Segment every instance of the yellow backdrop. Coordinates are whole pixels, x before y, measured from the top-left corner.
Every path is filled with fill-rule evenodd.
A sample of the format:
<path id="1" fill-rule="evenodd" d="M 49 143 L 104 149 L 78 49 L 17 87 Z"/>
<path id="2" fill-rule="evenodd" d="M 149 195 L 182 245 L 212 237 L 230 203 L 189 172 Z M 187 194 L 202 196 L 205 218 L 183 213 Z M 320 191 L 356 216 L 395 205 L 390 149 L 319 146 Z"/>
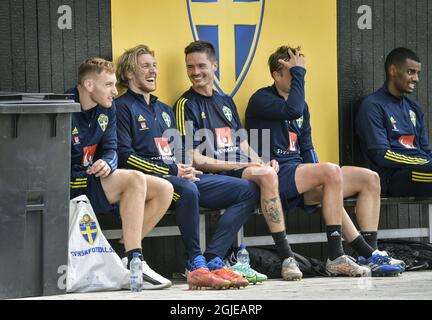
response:
<path id="1" fill-rule="evenodd" d="M 261 32 L 256 51 L 249 70 L 234 97 L 235 102 L 242 118 L 250 95 L 261 87 L 273 84 L 267 66 L 268 57 L 279 45 L 288 44 L 294 46 L 300 45 L 306 58 L 306 98 L 310 109 L 313 132 L 313 140 L 321 162 L 328 161 L 338 163 L 339 155 L 337 81 L 337 35 L 336 0 L 266 0 Z M 112 22 L 113 54 L 114 62 L 124 50 L 140 43 L 148 44 L 155 51 L 159 70 L 157 96 L 168 105 L 172 105 L 182 93 L 190 87 L 185 68 L 183 51 L 185 46 L 194 40 L 190 25 L 186 0 L 112 0 Z M 222 24 L 231 24 L 236 17 L 230 8 L 232 0 L 218 0 L 222 4 L 216 12 Z M 220 68 L 234 68 L 233 58 L 221 55 Z M 196 15 L 201 11 L 196 10 Z"/>

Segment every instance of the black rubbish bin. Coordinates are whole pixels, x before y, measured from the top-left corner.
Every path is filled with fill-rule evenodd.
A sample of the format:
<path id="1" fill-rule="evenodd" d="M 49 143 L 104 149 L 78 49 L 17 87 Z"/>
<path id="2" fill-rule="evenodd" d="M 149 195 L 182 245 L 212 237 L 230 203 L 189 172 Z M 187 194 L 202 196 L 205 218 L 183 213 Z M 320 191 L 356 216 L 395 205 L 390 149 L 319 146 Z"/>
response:
<path id="1" fill-rule="evenodd" d="M 67 95 L 45 94 L 10 94 L 0 93 L 0 298 L 11 298 L 58 294 L 65 293 L 68 239 L 69 213 L 70 150 L 71 128 L 71 113 L 80 111 L 80 105 L 76 103 Z"/>

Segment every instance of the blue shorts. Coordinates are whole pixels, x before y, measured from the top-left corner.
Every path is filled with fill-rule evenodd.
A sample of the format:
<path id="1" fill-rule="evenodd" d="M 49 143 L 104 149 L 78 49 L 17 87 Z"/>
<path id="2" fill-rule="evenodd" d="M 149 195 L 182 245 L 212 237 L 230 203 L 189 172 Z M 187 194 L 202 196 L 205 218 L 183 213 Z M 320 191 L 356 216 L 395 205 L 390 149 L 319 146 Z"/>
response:
<path id="1" fill-rule="evenodd" d="M 308 213 L 313 213 L 318 205 L 305 205 L 304 200 L 303 194 L 299 194 L 296 186 L 295 179 L 295 173 L 297 169 L 302 163 L 296 162 L 279 162 L 279 169 L 278 176 L 280 196 L 283 209 L 287 211 L 288 213 L 293 211 L 297 207 L 301 208 Z"/>
<path id="2" fill-rule="evenodd" d="M 245 167 L 241 167 L 243 168 L 235 169 L 227 171 L 218 172 L 218 174 L 223 175 L 239 178 L 241 179 L 242 177 L 243 171 L 247 168 Z"/>
<path id="3" fill-rule="evenodd" d="M 96 214 L 114 213 L 118 208 L 118 204 L 111 204 L 106 197 L 105 193 L 101 184 L 100 178 L 93 175 L 89 175 L 85 178 L 81 178 L 73 179 L 70 191 L 70 198 L 72 199 L 81 195 L 86 195 L 90 201 L 90 202 L 95 213 Z M 77 180 L 81 182 L 77 184 Z"/>

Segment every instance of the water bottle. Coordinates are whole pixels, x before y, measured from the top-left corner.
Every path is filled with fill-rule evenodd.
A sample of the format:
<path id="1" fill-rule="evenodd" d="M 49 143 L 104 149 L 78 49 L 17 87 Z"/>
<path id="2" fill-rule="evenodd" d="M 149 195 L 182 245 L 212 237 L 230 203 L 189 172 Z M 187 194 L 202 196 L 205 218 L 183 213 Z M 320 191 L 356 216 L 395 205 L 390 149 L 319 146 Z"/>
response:
<path id="1" fill-rule="evenodd" d="M 249 258 L 249 254 L 247 250 L 246 251 L 246 246 L 243 244 L 240 245 L 240 249 L 237 253 L 237 262 L 243 265 L 248 266 L 249 266 L 250 261 Z"/>
<path id="2" fill-rule="evenodd" d="M 132 292 L 138 292 L 142 291 L 143 282 L 142 267 L 142 262 L 140 258 L 140 253 L 138 252 L 134 252 L 133 254 L 133 258 L 130 263 L 130 287 Z"/>

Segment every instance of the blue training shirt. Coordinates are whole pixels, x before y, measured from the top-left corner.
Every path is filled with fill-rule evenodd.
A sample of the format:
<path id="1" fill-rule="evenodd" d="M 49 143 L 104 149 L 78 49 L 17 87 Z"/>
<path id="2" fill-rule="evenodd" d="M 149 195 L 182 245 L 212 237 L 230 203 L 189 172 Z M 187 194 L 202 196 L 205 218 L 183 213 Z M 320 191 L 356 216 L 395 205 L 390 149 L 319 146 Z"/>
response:
<path id="1" fill-rule="evenodd" d="M 365 152 L 373 170 L 377 171 L 384 178 L 388 177 L 395 169 L 404 168 L 415 168 L 428 163 L 431 161 L 431 148 L 429 147 L 427 130 L 424 125 L 424 115 L 419 105 L 414 101 L 405 96 L 399 97 L 393 96 L 389 91 L 387 85 L 383 85 L 380 89 L 365 98 L 362 102 L 358 111 L 356 119 L 356 130 L 363 152 Z"/>
<path id="2" fill-rule="evenodd" d="M 129 89 L 125 94 L 115 100 L 117 108 L 118 149 L 119 153 L 120 166 L 125 168 L 136 169 L 149 174 L 158 175 L 172 175 L 177 176 L 178 170 L 175 160 L 183 155 L 175 152 L 182 152 L 181 146 L 175 145 L 175 134 L 178 133 L 175 126 L 175 116 L 173 111 L 170 107 L 159 101 L 156 96 L 150 95 L 150 102 L 148 105 L 142 94 L 136 93 Z M 170 135 L 164 135 L 164 132 L 169 129 L 173 129 Z M 177 141 L 181 143 L 179 136 Z"/>
<path id="3" fill-rule="evenodd" d="M 204 155 L 211 158 L 227 161 L 232 161 L 249 162 L 249 158 L 240 150 L 240 143 L 247 139 L 246 131 L 243 128 L 236 107 L 232 98 L 226 95 L 222 95 L 214 90 L 212 96 L 204 96 L 198 93 L 192 88 L 188 89 L 175 104 L 175 109 L 177 121 L 177 127 L 182 137 L 187 149 L 189 148 L 186 140 L 193 138 L 193 148 L 199 150 Z M 208 129 L 204 131 L 199 129 Z"/>
<path id="4" fill-rule="evenodd" d="M 105 160 L 111 168 L 111 173 L 117 169 L 118 161 L 117 152 L 116 117 L 116 110 L 114 102 L 110 108 L 105 108 L 99 105 L 89 110 L 78 112 L 72 114 L 71 153 L 71 188 L 86 188 L 87 168 L 99 159 Z M 76 87 L 65 92 L 73 94 L 73 98 L 76 102 L 80 103 L 79 93 Z"/>
<path id="5" fill-rule="evenodd" d="M 296 163 L 317 163 L 318 159 L 313 146 L 311 135 L 310 116 L 307 103 L 305 102 L 304 83 L 305 69 L 301 67 L 294 67 L 290 69 L 292 78 L 290 93 L 286 101 L 278 92 L 275 85 L 259 89 L 250 98 L 246 111 L 246 127 L 251 134 L 251 129 L 258 129 L 258 133 L 259 141 L 261 141 L 263 129 L 270 129 L 270 159 L 275 159 L 279 162 L 283 162 L 288 161 Z M 259 142 L 257 153 L 260 155 L 266 154 L 263 149 L 268 147 Z"/>

